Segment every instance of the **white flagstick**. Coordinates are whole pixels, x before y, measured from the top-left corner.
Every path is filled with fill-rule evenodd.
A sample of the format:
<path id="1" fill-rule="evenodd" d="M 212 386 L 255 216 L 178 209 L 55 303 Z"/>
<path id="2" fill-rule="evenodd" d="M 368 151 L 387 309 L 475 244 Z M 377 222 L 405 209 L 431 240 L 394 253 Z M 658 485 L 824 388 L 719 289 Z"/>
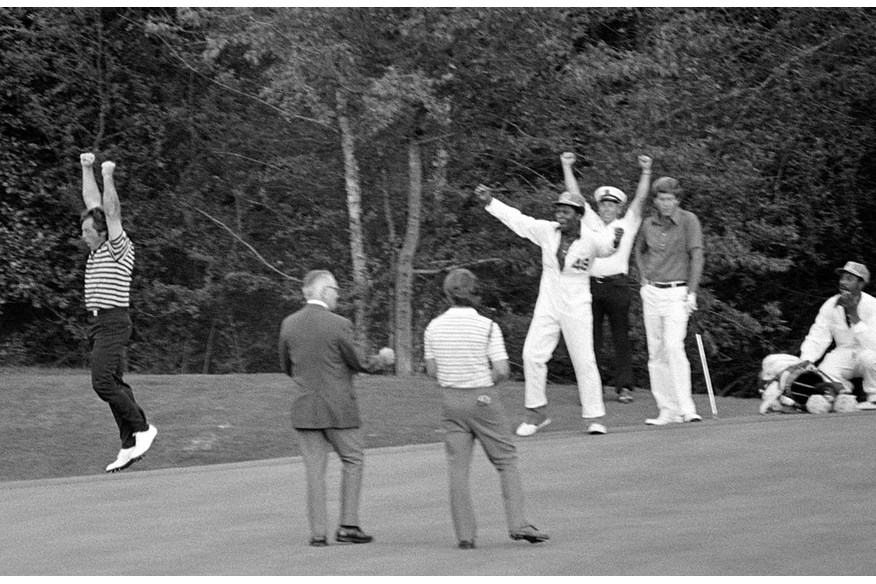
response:
<path id="1" fill-rule="evenodd" d="M 703 344 L 701 335 L 697 332 L 695 335 L 697 342 L 702 365 L 711 407 L 712 417 L 717 418 L 718 417 L 713 389 Z"/>

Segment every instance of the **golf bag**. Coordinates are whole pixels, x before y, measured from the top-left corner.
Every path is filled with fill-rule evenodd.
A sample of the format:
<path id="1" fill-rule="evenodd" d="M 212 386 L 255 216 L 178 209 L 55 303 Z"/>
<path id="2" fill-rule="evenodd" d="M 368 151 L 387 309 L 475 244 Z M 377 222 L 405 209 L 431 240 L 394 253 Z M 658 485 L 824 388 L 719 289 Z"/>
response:
<path id="1" fill-rule="evenodd" d="M 853 407 L 855 399 L 840 382 L 834 381 L 812 364 L 795 356 L 786 354 L 773 354 L 764 358 L 759 378 L 762 400 L 759 410 L 762 415 L 772 411 L 806 411 L 812 413 L 826 413 L 832 411 L 846 411 L 850 403 Z"/>

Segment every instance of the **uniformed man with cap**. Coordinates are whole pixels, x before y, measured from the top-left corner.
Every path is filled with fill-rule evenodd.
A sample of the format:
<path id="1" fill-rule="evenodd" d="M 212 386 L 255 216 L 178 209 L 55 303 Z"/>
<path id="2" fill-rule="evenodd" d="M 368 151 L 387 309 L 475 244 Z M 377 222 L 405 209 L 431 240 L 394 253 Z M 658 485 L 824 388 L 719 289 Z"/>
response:
<path id="1" fill-rule="evenodd" d="M 610 186 L 601 186 L 594 191 L 598 216 L 609 229 L 621 227 L 624 231 L 617 253 L 594 260 L 590 273 L 595 352 L 598 357 L 602 343 L 603 322 L 608 316 L 614 352 L 614 386 L 621 404 L 633 402 L 633 379 L 631 345 L 629 335 L 629 312 L 632 296 L 629 277 L 629 261 L 635 238 L 642 221 L 644 204 L 648 198 L 652 161 L 650 157 L 642 155 L 637 159 L 642 170 L 635 196 L 626 213 L 622 213 L 628 196 L 620 189 Z M 569 151 L 560 155 L 566 187 L 570 192 L 580 194 L 580 189 L 573 171 L 575 155 Z"/>
<path id="2" fill-rule="evenodd" d="M 814 322 L 801 346 L 800 358 L 813 364 L 824 356 L 818 367 L 824 374 L 843 383 L 849 389 L 853 388 L 850 380 L 861 377 L 866 400 L 858 404 L 858 410 L 876 410 L 876 298 L 862 291 L 870 283 L 870 272 L 864 264 L 849 260 L 842 268 L 837 269 L 839 293 L 831 297 L 822 305 Z M 833 342 L 836 348 L 824 355 Z"/>
<path id="3" fill-rule="evenodd" d="M 590 271 L 594 258 L 606 256 L 615 252 L 623 234 L 623 229 L 609 230 L 589 211 L 586 201 L 578 194 L 563 192 L 555 203 L 555 221 L 541 220 L 528 216 L 492 197 L 488 188 L 481 184 L 475 191 L 489 213 L 501 221 L 518 235 L 530 240 L 541 248 L 542 270 L 538 297 L 523 349 L 526 418 L 515 431 L 519 436 L 530 436 L 548 424 L 546 388 L 547 366 L 562 334 L 576 374 L 583 418 L 593 419 L 605 416 L 601 381 L 593 349 L 590 280 Z M 587 429 L 591 434 L 603 434 L 607 431 L 602 423 L 592 422 Z"/>

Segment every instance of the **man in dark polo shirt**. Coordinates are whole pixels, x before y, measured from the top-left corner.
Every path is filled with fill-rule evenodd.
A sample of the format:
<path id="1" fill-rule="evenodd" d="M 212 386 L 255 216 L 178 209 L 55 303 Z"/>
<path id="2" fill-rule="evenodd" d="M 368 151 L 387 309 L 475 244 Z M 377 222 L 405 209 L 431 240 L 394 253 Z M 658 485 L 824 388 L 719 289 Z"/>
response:
<path id="1" fill-rule="evenodd" d="M 106 472 L 119 472 L 142 458 L 150 447 L 158 430 L 147 422 L 145 413 L 135 400 L 132 389 L 123 379 L 123 353 L 133 330 L 128 310 L 131 275 L 134 264 L 134 247 L 122 227 L 120 205 L 113 178 L 115 163 L 108 161 L 102 163 L 104 192 L 102 197 L 93 172 L 94 154 L 86 153 L 80 156 L 82 171 L 82 194 L 86 209 L 80 217 L 82 236 L 90 250 L 85 273 L 85 302 L 90 325 L 88 339 L 91 352 L 91 371 L 93 388 L 99 397 L 109 405 L 120 432 L 121 448 L 116 459 L 105 468 Z"/>
<path id="2" fill-rule="evenodd" d="M 644 220 L 635 247 L 635 257 L 641 281 L 640 293 L 643 301 L 643 315 L 649 355 L 648 365 L 651 389 L 659 410 L 659 416 L 646 420 L 646 424 L 653 425 L 700 421 L 692 397 L 690 365 L 684 347 L 689 315 L 697 309 L 696 298 L 704 263 L 702 228 L 696 215 L 680 208 L 682 192 L 677 179 L 662 176 L 652 184 L 651 191 L 656 212 Z"/>

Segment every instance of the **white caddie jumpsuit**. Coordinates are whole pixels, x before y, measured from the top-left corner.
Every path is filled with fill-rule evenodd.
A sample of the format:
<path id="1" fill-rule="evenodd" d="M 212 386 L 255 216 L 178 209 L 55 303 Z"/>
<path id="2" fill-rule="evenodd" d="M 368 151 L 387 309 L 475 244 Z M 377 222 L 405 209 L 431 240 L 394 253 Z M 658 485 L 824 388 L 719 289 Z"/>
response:
<path id="1" fill-rule="evenodd" d="M 583 418 L 597 418 L 605 415 L 602 384 L 593 349 L 591 298 L 589 270 L 595 257 L 604 257 L 613 254 L 614 231 L 606 229 L 593 230 L 587 226 L 602 224 L 582 221 L 579 239 L 573 242 L 567 252 L 562 271 L 557 258 L 561 237 L 559 222 L 535 219 L 493 198 L 486 210 L 520 236 L 528 239 L 542 248 L 542 272 L 538 297 L 523 349 L 525 385 L 525 408 L 536 408 L 546 404 L 547 363 L 550 359 L 562 333 L 576 374 Z"/>
<path id="2" fill-rule="evenodd" d="M 850 327 L 846 322 L 844 309 L 836 304 L 840 296 L 836 295 L 828 299 L 822 306 L 807 336 L 801 346 L 801 359 L 814 363 L 824 356 L 818 367 L 825 374 L 843 383 L 849 390 L 853 388 L 849 380 L 859 377 L 863 377 L 863 389 L 867 396 L 868 401 L 876 402 L 876 298 L 862 291 L 858 311 L 861 321 Z M 836 348 L 824 355 L 833 342 Z"/>

